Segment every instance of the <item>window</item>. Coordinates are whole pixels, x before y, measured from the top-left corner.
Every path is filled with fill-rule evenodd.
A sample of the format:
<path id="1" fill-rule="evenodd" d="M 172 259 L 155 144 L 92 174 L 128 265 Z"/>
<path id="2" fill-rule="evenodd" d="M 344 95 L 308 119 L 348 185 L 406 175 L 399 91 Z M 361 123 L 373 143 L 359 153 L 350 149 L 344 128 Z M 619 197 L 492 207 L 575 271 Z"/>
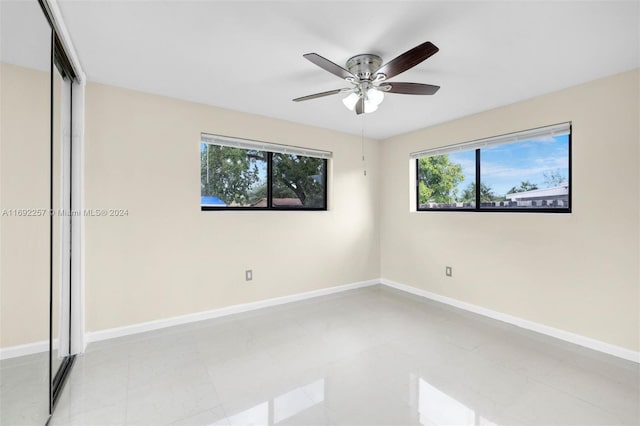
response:
<path id="1" fill-rule="evenodd" d="M 201 176 L 201 210 L 249 209 L 254 210 L 327 210 L 327 159 L 331 157 L 331 153 L 327 152 L 207 134 L 202 134 L 200 148 Z"/>
<path id="2" fill-rule="evenodd" d="M 557 125 L 536 129 L 411 154 L 416 160 L 417 188 L 417 211 L 441 210 L 472 211 L 567 212 L 571 212 L 571 175 L 570 171 L 571 133 L 570 122 Z"/>

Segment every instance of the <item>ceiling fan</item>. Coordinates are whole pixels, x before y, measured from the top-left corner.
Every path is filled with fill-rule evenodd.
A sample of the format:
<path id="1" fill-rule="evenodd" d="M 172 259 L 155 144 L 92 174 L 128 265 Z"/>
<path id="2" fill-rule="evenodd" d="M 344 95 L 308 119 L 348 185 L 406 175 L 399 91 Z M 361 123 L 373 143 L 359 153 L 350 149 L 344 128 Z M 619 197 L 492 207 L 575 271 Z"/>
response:
<path id="1" fill-rule="evenodd" d="M 373 54 L 362 54 L 354 56 L 346 62 L 346 69 L 315 53 L 309 53 L 302 56 L 327 71 L 343 79 L 352 86 L 323 92 L 293 99 L 294 103 L 342 93 L 349 94 L 342 101 L 348 109 L 353 110 L 358 114 L 374 112 L 383 99 L 385 92 L 401 94 L 422 95 L 433 95 L 439 90 L 439 86 L 417 83 L 395 82 L 388 82 L 391 78 L 417 65 L 439 51 L 438 47 L 428 41 L 409 50 L 383 65 L 381 57 Z"/>

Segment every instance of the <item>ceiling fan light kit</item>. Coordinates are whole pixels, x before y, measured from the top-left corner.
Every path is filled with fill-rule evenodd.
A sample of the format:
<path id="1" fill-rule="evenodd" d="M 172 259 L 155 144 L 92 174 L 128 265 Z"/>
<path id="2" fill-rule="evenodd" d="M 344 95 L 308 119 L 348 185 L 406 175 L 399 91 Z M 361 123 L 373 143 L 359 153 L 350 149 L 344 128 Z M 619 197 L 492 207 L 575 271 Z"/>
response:
<path id="1" fill-rule="evenodd" d="M 383 66 L 381 56 L 370 54 L 362 54 L 354 56 L 348 60 L 345 69 L 315 53 L 310 53 L 302 56 L 327 71 L 343 79 L 352 86 L 292 99 L 297 102 L 338 94 L 348 94 L 343 100 L 343 104 L 351 111 L 355 110 L 356 114 L 369 113 L 376 111 L 384 98 L 384 92 L 403 94 L 426 95 L 432 95 L 437 92 L 439 86 L 417 83 L 400 83 L 388 82 L 387 80 L 417 65 L 439 51 L 438 48 L 430 42 L 425 42 L 402 54 Z"/>
<path id="2" fill-rule="evenodd" d="M 356 103 L 357 103 L 359 99 L 359 95 L 354 92 L 351 92 L 348 96 L 343 99 L 342 101 L 346 108 L 352 111 L 355 109 Z"/>
<path id="3" fill-rule="evenodd" d="M 355 108 L 360 98 L 364 96 L 364 113 L 370 113 L 376 111 L 378 107 L 384 98 L 384 93 L 376 88 L 372 87 L 365 91 L 363 96 L 361 90 L 355 90 L 351 92 L 348 96 L 343 99 L 343 103 L 349 111 L 354 111 Z"/>

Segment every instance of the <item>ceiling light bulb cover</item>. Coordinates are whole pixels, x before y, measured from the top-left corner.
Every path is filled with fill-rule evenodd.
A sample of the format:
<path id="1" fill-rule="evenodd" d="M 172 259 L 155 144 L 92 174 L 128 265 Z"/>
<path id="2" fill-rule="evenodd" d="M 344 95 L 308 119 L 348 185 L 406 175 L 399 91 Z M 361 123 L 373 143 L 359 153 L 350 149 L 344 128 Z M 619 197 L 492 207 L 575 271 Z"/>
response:
<path id="1" fill-rule="evenodd" d="M 377 106 L 383 101 L 384 97 L 384 93 L 381 91 L 375 88 L 370 88 L 367 92 L 367 97 L 368 101 Z"/>
<path id="2" fill-rule="evenodd" d="M 378 109 L 378 105 L 374 103 L 367 100 L 365 100 L 364 107 L 364 113 L 370 113 L 374 112 Z"/>
<path id="3" fill-rule="evenodd" d="M 351 111 L 353 111 L 359 99 L 359 95 L 354 92 L 352 92 L 352 93 L 342 100 L 343 104 Z"/>

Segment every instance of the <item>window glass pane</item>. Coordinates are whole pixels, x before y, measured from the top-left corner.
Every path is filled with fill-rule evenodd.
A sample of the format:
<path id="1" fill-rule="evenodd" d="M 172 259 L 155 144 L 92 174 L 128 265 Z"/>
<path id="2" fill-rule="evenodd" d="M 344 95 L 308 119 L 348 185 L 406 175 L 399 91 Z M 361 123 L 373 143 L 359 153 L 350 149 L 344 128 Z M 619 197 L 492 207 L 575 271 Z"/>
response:
<path id="1" fill-rule="evenodd" d="M 267 152 L 214 145 L 202 143 L 200 148 L 201 152 L 201 206 L 212 207 L 267 207 Z"/>
<path id="2" fill-rule="evenodd" d="M 326 205 L 325 195 L 326 169 L 326 160 L 322 159 L 296 155 L 274 153 L 272 165 L 273 178 L 272 195 L 273 207 L 288 208 L 314 208 L 323 209 Z"/>
<path id="3" fill-rule="evenodd" d="M 475 160 L 475 150 L 470 150 L 435 156 L 419 158 L 417 162 L 418 188 L 418 210 L 437 209 L 468 209 L 475 208 L 475 175 L 476 171 Z"/>
<path id="4" fill-rule="evenodd" d="M 481 208 L 523 209 L 540 208 L 569 208 L 569 135 L 564 135 L 500 145 L 481 150 Z"/>

